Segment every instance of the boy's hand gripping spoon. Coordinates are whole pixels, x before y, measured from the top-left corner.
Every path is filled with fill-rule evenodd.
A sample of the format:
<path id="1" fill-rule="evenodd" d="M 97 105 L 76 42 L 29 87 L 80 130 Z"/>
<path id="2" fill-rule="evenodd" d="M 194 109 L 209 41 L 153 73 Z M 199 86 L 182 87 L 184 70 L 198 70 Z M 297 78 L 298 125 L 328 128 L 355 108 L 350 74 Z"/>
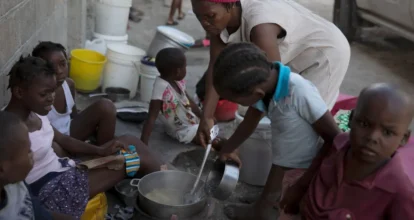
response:
<path id="1" fill-rule="evenodd" d="M 193 196 L 196 190 L 200 180 L 204 167 L 210 152 L 212 147 L 212 143 L 214 139 L 218 136 L 219 131 L 219 127 L 216 125 L 214 126 L 213 126 L 210 132 L 210 140 L 206 148 L 206 150 L 204 156 L 203 161 L 201 165 L 200 170 L 198 174 L 197 178 L 190 193 L 185 195 L 184 198 L 186 204 L 190 203 L 194 200 Z"/>

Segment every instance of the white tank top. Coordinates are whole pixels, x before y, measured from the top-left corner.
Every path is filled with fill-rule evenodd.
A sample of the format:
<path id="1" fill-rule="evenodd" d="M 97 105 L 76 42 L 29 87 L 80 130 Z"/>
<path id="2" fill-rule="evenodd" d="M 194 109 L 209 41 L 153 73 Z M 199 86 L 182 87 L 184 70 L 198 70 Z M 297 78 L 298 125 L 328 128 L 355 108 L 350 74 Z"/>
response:
<path id="1" fill-rule="evenodd" d="M 53 172 L 63 172 L 75 166 L 75 162 L 67 158 L 59 158 L 54 151 L 52 147 L 54 136 L 54 132 L 52 127 L 47 117 L 43 116 L 37 115 L 41 120 L 42 124 L 41 129 L 33 132 L 29 132 L 29 136 L 31 143 L 31 149 L 33 153 L 33 157 L 34 163 L 33 167 L 26 178 L 26 183 L 31 184 L 43 177 L 47 174 Z"/>
<path id="2" fill-rule="evenodd" d="M 70 129 L 71 115 L 73 107 L 75 104 L 71 91 L 66 81 L 62 84 L 62 85 L 64 92 L 66 103 L 67 108 L 65 113 L 60 113 L 56 110 L 54 106 L 52 106 L 52 110 L 49 112 L 47 116 L 52 126 L 56 129 L 63 134 L 68 135 L 70 135 Z"/>

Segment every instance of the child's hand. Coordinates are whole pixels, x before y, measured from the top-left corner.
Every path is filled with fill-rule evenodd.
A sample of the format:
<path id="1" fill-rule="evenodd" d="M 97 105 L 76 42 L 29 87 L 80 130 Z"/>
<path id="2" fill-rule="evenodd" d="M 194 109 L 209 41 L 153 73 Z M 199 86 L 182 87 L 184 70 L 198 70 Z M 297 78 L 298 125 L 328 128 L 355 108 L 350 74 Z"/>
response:
<path id="1" fill-rule="evenodd" d="M 108 156 L 113 154 L 116 153 L 122 149 L 123 149 L 129 152 L 129 149 L 122 143 L 118 141 L 114 140 L 112 140 L 101 146 L 100 147 L 98 154 L 98 155 L 103 156 Z"/>
<path id="2" fill-rule="evenodd" d="M 234 151 L 230 153 L 220 153 L 220 160 L 224 162 L 228 161 L 229 160 L 236 162 L 239 166 L 240 169 L 242 165 L 242 163 L 238 155 L 238 152 L 236 151 Z"/>
<path id="3" fill-rule="evenodd" d="M 199 127 L 197 133 L 197 137 L 203 147 L 206 147 L 210 140 L 210 135 L 211 129 L 214 125 L 214 119 L 208 118 L 202 118 L 200 122 Z"/>
<path id="4" fill-rule="evenodd" d="M 290 214 L 298 214 L 300 211 L 300 202 L 306 192 L 306 188 L 298 184 L 294 184 L 294 185 L 288 188 L 282 199 L 279 204 L 280 209 L 284 210 L 285 213 Z"/>

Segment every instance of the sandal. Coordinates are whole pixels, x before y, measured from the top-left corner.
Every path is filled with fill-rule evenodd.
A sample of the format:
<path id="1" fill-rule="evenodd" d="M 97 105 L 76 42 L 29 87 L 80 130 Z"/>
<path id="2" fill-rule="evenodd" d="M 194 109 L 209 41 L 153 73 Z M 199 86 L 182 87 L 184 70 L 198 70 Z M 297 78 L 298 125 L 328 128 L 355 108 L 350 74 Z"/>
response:
<path id="1" fill-rule="evenodd" d="M 167 26 L 175 26 L 179 24 L 177 21 L 173 21 L 172 23 L 168 21 L 166 23 Z"/>

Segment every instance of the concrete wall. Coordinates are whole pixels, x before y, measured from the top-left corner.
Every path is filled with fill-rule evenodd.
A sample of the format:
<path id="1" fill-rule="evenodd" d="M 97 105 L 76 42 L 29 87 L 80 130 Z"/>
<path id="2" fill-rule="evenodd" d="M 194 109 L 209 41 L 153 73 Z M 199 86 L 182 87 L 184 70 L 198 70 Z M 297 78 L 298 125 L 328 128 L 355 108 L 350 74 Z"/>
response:
<path id="1" fill-rule="evenodd" d="M 0 0 L 0 96 L 0 106 L 7 104 L 10 96 L 9 92 L 6 90 L 8 82 L 7 74 L 14 63 L 22 54 L 29 54 L 39 41 L 50 41 L 59 42 L 70 49 L 81 46 L 84 42 L 86 17 L 86 0 Z"/>

